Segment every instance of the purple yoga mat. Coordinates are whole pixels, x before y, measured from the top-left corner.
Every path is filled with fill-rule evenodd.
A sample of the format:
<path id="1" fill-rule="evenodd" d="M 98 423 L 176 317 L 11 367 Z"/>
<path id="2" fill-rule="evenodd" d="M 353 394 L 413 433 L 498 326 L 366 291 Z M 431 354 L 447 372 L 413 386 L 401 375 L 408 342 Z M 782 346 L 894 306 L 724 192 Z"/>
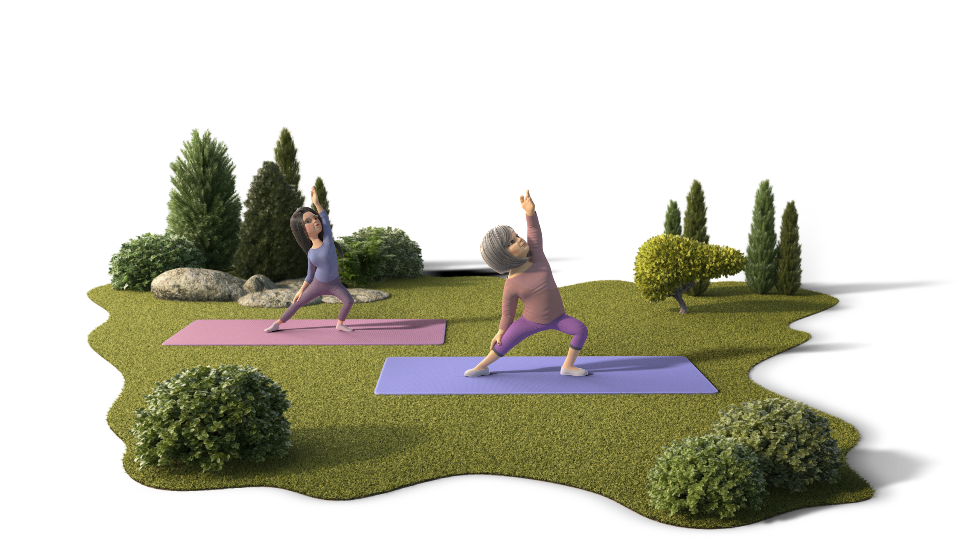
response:
<path id="1" fill-rule="evenodd" d="M 542 394 L 716 394 L 718 389 L 684 356 L 579 356 L 575 365 L 591 373 L 584 377 L 560 375 L 560 367 L 567 356 L 512 356 L 508 354 L 489 365 L 490 375 L 479 377 L 467 377 L 463 375 L 487 356 L 389 356 L 384 362 L 374 394 L 383 395 Z M 196 320 L 165 341 L 164 345 L 441 345 L 447 328 L 445 319 L 350 319 L 345 323 L 353 332 L 339 332 L 336 320 L 292 319 L 283 324 L 279 332 L 263 332 L 277 319 Z"/>
<path id="2" fill-rule="evenodd" d="M 575 365 L 591 372 L 585 377 L 563 376 L 558 372 L 566 357 L 507 356 L 499 359 L 489 367 L 490 375 L 479 377 L 465 377 L 464 372 L 475 367 L 485 357 L 387 357 L 374 393 L 381 395 L 440 395 L 485 394 L 697 394 L 717 393 L 716 389 L 685 356 L 611 356 L 579 357 Z"/>

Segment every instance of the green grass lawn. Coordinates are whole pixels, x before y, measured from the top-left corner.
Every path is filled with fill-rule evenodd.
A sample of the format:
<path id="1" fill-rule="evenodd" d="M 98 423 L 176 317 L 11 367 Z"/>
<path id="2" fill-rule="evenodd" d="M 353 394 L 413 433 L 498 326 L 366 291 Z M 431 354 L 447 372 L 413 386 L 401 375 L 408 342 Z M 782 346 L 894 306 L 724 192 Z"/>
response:
<path id="1" fill-rule="evenodd" d="M 845 464 L 838 484 L 817 484 L 799 495 L 773 487 L 761 512 L 742 510 L 733 519 L 670 514 L 649 506 L 645 480 L 664 444 L 693 435 L 706 434 L 728 405 L 779 396 L 751 381 L 748 374 L 753 365 L 809 340 L 810 335 L 787 327 L 792 322 L 837 305 L 837 298 L 801 289 L 795 296 L 752 294 L 744 282 L 713 282 L 703 297 L 684 296 L 690 313 L 681 316 L 674 298 L 653 304 L 641 298 L 634 282 L 599 281 L 560 287 L 567 314 L 584 322 L 590 333 L 580 356 L 686 356 L 719 391 L 715 394 L 671 395 L 374 395 L 384 358 L 395 356 L 486 356 L 499 322 L 504 281 L 496 277 L 427 277 L 387 281 L 373 286 L 392 295 L 388 300 L 354 304 L 349 319 L 447 319 L 445 344 L 417 346 L 161 346 L 162 342 L 196 319 L 277 319 L 283 308 L 245 308 L 234 302 L 198 303 L 156 300 L 150 292 L 115 291 L 108 284 L 89 291 L 89 298 L 109 312 L 109 320 L 89 334 L 89 345 L 122 373 L 126 384 L 107 416 L 109 426 L 128 446 L 122 462 L 130 477 L 144 485 L 167 490 L 195 490 L 268 485 L 326 500 L 357 499 L 444 477 L 466 474 L 491 474 L 543 480 L 599 493 L 653 520 L 684 527 L 707 528 L 741 526 L 804 507 L 864 501 L 874 494 L 868 483 Z M 282 386 L 292 404 L 288 412 L 293 447 L 288 455 L 261 463 L 230 462 L 218 473 L 201 473 L 199 468 L 137 468 L 132 457 L 134 412 L 156 385 L 188 367 L 223 364 L 252 365 Z M 558 356 L 558 368 L 568 349 L 570 336 L 554 331 L 534 335 L 510 350 L 510 356 Z M 827 417 L 844 458 L 860 438 L 854 426 L 820 410 Z M 301 308 L 295 319 L 334 319 L 341 304 L 323 304 Z"/>

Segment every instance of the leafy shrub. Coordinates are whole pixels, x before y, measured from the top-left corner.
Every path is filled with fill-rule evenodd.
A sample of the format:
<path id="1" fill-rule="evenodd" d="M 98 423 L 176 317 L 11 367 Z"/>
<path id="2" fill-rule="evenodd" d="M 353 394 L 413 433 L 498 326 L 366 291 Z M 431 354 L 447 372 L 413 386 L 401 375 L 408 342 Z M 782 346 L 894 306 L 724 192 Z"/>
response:
<path id="1" fill-rule="evenodd" d="M 415 278 L 423 275 L 423 261 L 420 247 L 401 230 L 391 228 L 367 227 L 339 240 L 343 246 L 343 257 L 340 262 L 341 281 L 348 287 L 399 278 Z"/>
<path id="2" fill-rule="evenodd" d="M 342 283 L 347 287 L 361 287 L 369 285 L 374 281 L 373 276 L 377 274 L 383 260 L 380 254 L 381 239 L 374 237 L 370 237 L 360 240 L 350 237 L 341 237 L 340 242 L 343 252 L 338 252 L 339 262 L 338 270 Z"/>
<path id="3" fill-rule="evenodd" d="M 791 492 L 802 491 L 816 481 L 838 482 L 839 468 L 842 464 L 842 457 L 836 441 L 832 436 L 828 420 L 802 403 L 782 398 L 771 398 L 731 406 L 726 411 L 722 411 L 720 421 L 714 424 L 712 434 L 732 438 L 754 451 L 760 460 L 760 464 L 769 485 L 789 488 Z"/>
<path id="4" fill-rule="evenodd" d="M 635 259 L 635 281 L 643 297 L 653 302 L 661 301 L 672 295 L 675 290 L 691 283 L 704 279 L 709 279 L 736 274 L 742 270 L 746 261 L 742 253 L 733 248 L 707 244 L 676 235 L 660 235 L 649 239 L 641 246 Z"/>
<path id="5" fill-rule="evenodd" d="M 141 468 L 148 464 L 167 466 L 175 464 L 199 464 L 203 471 L 220 471 L 230 459 L 247 459 L 262 463 L 267 455 L 284 456 L 290 446 L 290 425 L 283 413 L 291 406 L 280 386 L 251 366 L 221 365 L 216 368 L 202 366 L 184 370 L 169 380 L 156 384 L 155 390 L 145 397 L 146 408 L 135 410 L 135 424 L 131 431 L 136 436 L 135 461 Z"/>
<path id="6" fill-rule="evenodd" d="M 704 436 L 688 438 L 667 446 L 648 476 L 648 487 L 651 504 L 656 508 L 670 510 L 672 516 L 683 509 L 693 513 L 719 513 L 721 518 L 730 517 L 741 508 L 760 509 L 767 486 L 785 487 L 794 492 L 802 491 L 816 481 L 838 482 L 842 459 L 836 440 L 831 437 L 828 420 L 802 403 L 782 398 L 771 398 L 732 406 L 721 412 L 721 420 L 714 424 L 712 432 Z"/>
<path id="7" fill-rule="evenodd" d="M 649 502 L 658 509 L 669 510 L 671 516 L 685 510 L 692 514 L 718 514 L 722 518 L 732 517 L 739 509 L 746 507 L 756 510 L 761 508 L 766 490 L 766 483 L 756 455 L 745 446 L 733 440 L 710 434 L 692 437 L 666 445 L 648 477 Z"/>
<path id="8" fill-rule="evenodd" d="M 205 261 L 203 253 L 184 237 L 174 234 L 158 235 L 147 233 L 123 244 L 118 252 L 111 257 L 109 271 L 112 289 L 120 290 L 149 291 L 151 283 L 157 276 L 169 270 L 182 267 L 202 268 Z"/>

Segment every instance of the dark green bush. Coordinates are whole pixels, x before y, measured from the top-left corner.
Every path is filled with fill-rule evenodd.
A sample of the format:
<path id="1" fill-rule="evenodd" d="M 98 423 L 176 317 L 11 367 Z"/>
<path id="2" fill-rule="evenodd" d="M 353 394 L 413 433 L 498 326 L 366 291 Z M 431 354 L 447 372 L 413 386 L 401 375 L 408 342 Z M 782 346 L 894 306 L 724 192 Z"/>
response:
<path id="1" fill-rule="evenodd" d="M 419 245 L 408 237 L 404 231 L 389 227 L 385 228 L 369 228 L 358 231 L 359 235 L 369 234 L 378 237 L 380 241 L 379 250 L 383 260 L 379 275 L 374 277 L 379 281 L 390 279 L 411 279 L 423 275 L 423 264 L 422 253 Z"/>
<path id="2" fill-rule="evenodd" d="M 155 390 L 145 397 L 146 408 L 135 410 L 135 424 L 131 431 L 136 436 L 135 461 L 141 469 L 147 464 L 166 466 L 177 464 L 200 465 L 203 471 L 220 471 L 229 460 L 237 459 L 261 462 L 268 456 L 284 456 L 290 447 L 290 425 L 283 413 L 291 406 L 280 386 L 251 366 L 221 365 L 216 368 L 202 366 L 184 370 L 169 380 L 156 384 Z"/>
<path id="3" fill-rule="evenodd" d="M 816 481 L 837 482 L 842 459 L 836 440 L 831 436 L 829 421 L 804 404 L 784 398 L 772 398 L 734 405 L 721 412 L 721 420 L 714 424 L 712 434 L 732 438 L 754 451 L 760 460 L 760 464 L 769 485 L 787 488 L 792 492 L 802 491 Z"/>
<path id="4" fill-rule="evenodd" d="M 415 278 L 423 275 L 423 260 L 419 245 L 413 241 L 401 230 L 391 228 L 367 227 L 339 240 L 343 246 L 343 257 L 340 264 L 341 281 L 350 288 L 371 283 L 400 278 Z"/>
<path id="5" fill-rule="evenodd" d="M 784 398 L 772 398 L 734 405 L 721 412 L 721 418 L 708 435 L 686 439 L 667 446 L 648 476 L 648 486 L 651 504 L 656 508 L 670 510 L 672 516 L 683 509 L 692 513 L 718 513 L 721 518 L 730 517 L 742 507 L 760 510 L 767 486 L 786 487 L 792 492 L 801 492 L 816 481 L 837 482 L 842 459 L 836 440 L 832 438 L 828 420 L 804 404 Z"/>
<path id="6" fill-rule="evenodd" d="M 746 447 L 734 440 L 712 435 L 692 437 L 666 445 L 648 476 L 648 487 L 651 506 L 670 511 L 670 516 L 685 510 L 691 514 L 718 514 L 722 518 L 732 517 L 740 508 L 748 507 L 758 511 L 762 506 L 766 483 L 756 455 Z"/>
<path id="7" fill-rule="evenodd" d="M 380 238 L 370 237 L 360 240 L 350 237 L 342 237 L 338 240 L 342 248 L 342 253 L 338 251 L 339 263 L 338 269 L 341 280 L 345 287 L 364 287 L 369 285 L 374 281 L 373 276 L 377 274 L 383 260 L 380 254 L 379 247 L 381 243 Z"/>
<path id="8" fill-rule="evenodd" d="M 147 233 L 123 244 L 118 252 L 111 257 L 109 271 L 112 289 L 120 290 L 149 291 L 152 280 L 170 269 L 189 267 L 202 268 L 205 261 L 203 253 L 184 237 L 174 234 L 158 235 Z"/>

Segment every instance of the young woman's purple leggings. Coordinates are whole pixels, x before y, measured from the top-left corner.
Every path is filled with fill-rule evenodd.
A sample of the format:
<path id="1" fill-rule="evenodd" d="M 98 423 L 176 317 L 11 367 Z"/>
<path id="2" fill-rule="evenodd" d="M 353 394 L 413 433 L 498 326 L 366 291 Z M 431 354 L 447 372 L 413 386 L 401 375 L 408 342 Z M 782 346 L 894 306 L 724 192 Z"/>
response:
<path id="1" fill-rule="evenodd" d="M 285 323 L 302 307 L 319 296 L 324 295 L 332 295 L 339 299 L 343 304 L 339 312 L 338 320 L 345 321 L 354 301 L 348 290 L 343 285 L 338 276 L 334 281 L 328 282 L 321 282 L 317 279 L 313 280 L 302 293 L 299 300 L 291 305 L 281 316 L 280 320 Z"/>
<path id="2" fill-rule="evenodd" d="M 547 330 L 557 330 L 566 334 L 574 336 L 570 344 L 570 348 L 581 351 L 588 334 L 586 326 L 578 319 L 563 314 L 549 323 L 541 324 L 530 321 L 522 316 L 511 324 L 501 338 L 501 344 L 494 343 L 492 349 L 499 357 L 503 356 L 524 339 L 534 334 Z"/>

